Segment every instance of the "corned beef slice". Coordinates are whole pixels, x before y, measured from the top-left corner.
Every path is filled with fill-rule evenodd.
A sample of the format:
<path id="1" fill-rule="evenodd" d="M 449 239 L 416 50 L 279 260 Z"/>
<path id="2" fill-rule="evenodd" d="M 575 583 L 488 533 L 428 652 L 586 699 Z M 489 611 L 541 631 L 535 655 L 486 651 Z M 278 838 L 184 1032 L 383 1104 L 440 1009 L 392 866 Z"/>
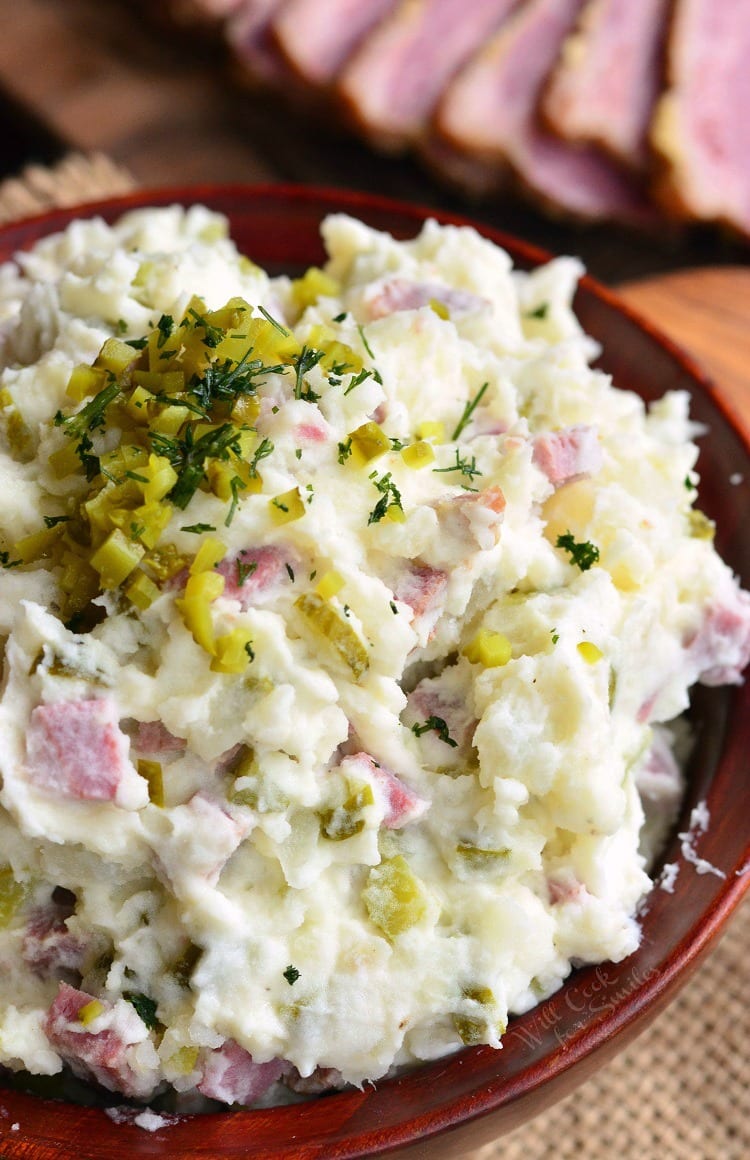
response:
<path id="1" fill-rule="evenodd" d="M 250 80 L 269 84 L 280 83 L 286 78 L 286 70 L 270 34 L 271 21 L 284 5 L 285 0 L 243 0 L 233 14 L 227 25 L 226 38 Z"/>
<path id="2" fill-rule="evenodd" d="M 556 209 L 593 219 L 617 218 L 641 222 L 649 221 L 652 212 L 636 184 L 619 167 L 595 149 L 576 149 L 546 133 L 538 121 L 537 110 L 542 87 L 579 13 L 582 0 L 527 0 L 449 85 L 436 112 L 435 128 L 453 148 L 485 161 L 490 168 L 510 165 L 525 187 Z"/>
<path id="3" fill-rule="evenodd" d="M 551 128 L 565 139 L 597 145 L 634 170 L 645 171 L 649 156 L 648 130 L 662 80 L 662 59 L 666 34 L 669 0 L 640 0 L 636 3 L 624 3 L 620 0 L 588 0 L 576 30 L 564 43 L 560 60 L 553 72 L 543 100 L 543 113 Z"/>
<path id="4" fill-rule="evenodd" d="M 280 53 L 290 68 L 305 82 L 315 85 L 326 85 L 331 82 L 359 43 L 394 6 L 397 0 L 287 0 L 272 21 L 271 34 Z"/>
<path id="5" fill-rule="evenodd" d="M 93 801 L 114 801 L 127 808 L 140 808 L 148 802 L 147 783 L 138 776 L 128 757 L 129 741 L 119 727 L 116 707 L 111 698 L 41 704 L 31 712 L 27 735 L 27 767 L 31 781 L 39 788 L 65 798 Z"/>
<path id="6" fill-rule="evenodd" d="M 166 0 L 166 5 L 170 17 L 179 24 L 202 26 L 218 25 L 234 12 L 243 4 L 245 0 Z"/>
<path id="7" fill-rule="evenodd" d="M 344 69 L 336 88 L 358 124 L 370 138 L 384 148 L 399 149 L 416 140 L 425 133 L 429 116 L 445 85 L 458 68 L 472 55 L 513 6 L 516 0 L 402 0 L 395 12 L 372 32 Z"/>
<path id="8" fill-rule="evenodd" d="M 651 133 L 652 144 L 662 162 L 662 172 L 656 183 L 656 195 L 669 210 L 687 218 L 724 222 L 745 235 L 750 235 L 750 119 L 747 114 L 750 86 L 747 62 L 750 55 L 750 0 L 677 0 L 667 43 L 667 90 L 658 103 Z"/>

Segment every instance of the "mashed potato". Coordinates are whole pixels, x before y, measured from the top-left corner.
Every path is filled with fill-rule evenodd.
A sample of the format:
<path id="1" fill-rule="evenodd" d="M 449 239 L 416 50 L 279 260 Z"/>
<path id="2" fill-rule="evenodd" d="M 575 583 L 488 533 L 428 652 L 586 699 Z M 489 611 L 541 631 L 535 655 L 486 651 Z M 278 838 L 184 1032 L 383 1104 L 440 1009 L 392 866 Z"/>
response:
<path id="1" fill-rule="evenodd" d="M 273 279 L 236 251 L 217 215 L 176 208 L 132 213 L 113 226 L 79 221 L 1 270 L 0 487 L 4 682 L 0 711 L 0 1063 L 40 1074 L 71 1069 L 124 1095 L 146 1100 L 167 1087 L 245 1105 L 367 1080 L 473 1043 L 499 1046 L 509 1013 L 524 1011 L 558 988 L 575 963 L 623 958 L 639 945 L 636 905 L 649 888 L 648 859 L 673 819 L 681 790 L 670 722 L 686 708 L 690 684 L 739 682 L 750 651 L 750 603 L 712 547 L 710 523 L 694 507 L 696 450 L 685 396 L 674 392 L 649 408 L 589 366 L 596 349 L 570 312 L 579 264 L 561 259 L 531 274 L 513 273 L 508 256 L 470 230 L 426 225 L 417 239 L 403 244 L 340 215 L 323 222 L 329 263 L 297 280 Z"/>

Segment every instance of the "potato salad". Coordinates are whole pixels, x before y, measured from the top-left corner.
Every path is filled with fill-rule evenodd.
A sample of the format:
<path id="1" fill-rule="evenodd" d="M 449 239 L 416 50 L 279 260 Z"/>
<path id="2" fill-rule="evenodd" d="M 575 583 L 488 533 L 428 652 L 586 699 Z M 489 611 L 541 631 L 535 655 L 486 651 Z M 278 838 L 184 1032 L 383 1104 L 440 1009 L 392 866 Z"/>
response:
<path id="1" fill-rule="evenodd" d="M 681 793 L 679 718 L 693 683 L 739 683 L 750 652 L 750 599 L 713 549 L 711 523 L 697 508 L 696 447 L 685 394 L 671 393 L 649 407 L 590 365 L 598 352 L 570 309 L 580 265 L 565 258 L 526 274 L 474 230 L 426 223 L 418 237 L 403 243 L 340 214 L 322 222 L 328 261 L 298 277 L 270 277 L 229 240 L 225 221 L 204 207 L 135 211 L 114 224 L 81 219 L 0 269 L 0 630 L 4 644 L 0 743 L 0 1066 L 49 1076 L 65 1069 L 109 1091 L 143 1102 L 168 1093 L 225 1104 L 270 1103 L 371 1080 L 470 1045 L 500 1046 L 508 1018 L 555 992 L 575 965 L 624 958 L 639 945 L 636 906 L 650 887 L 649 862 L 674 820 Z"/>

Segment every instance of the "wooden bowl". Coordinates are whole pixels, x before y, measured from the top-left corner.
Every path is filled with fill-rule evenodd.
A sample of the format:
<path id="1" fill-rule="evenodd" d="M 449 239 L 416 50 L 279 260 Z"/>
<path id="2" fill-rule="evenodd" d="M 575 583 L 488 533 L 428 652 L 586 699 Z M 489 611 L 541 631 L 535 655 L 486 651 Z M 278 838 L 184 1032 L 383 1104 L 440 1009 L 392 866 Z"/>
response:
<path id="1" fill-rule="evenodd" d="M 47 1101 L 11 1089 L 0 1092 L 2 1136 L 0 1152 L 5 1160 L 109 1160 L 145 1157 L 276 1160 L 348 1160 L 372 1156 L 451 1157 L 503 1135 L 568 1092 L 629 1042 L 668 1003 L 718 935 L 750 883 L 747 818 L 750 814 L 750 687 L 698 690 L 692 707 L 698 738 L 689 771 L 689 788 L 677 830 L 685 831 L 692 806 L 705 800 L 711 825 L 700 841 L 700 854 L 724 873 L 699 875 L 685 860 L 676 834 L 663 858 L 680 866 L 673 894 L 655 888 L 642 914 L 643 938 L 639 950 L 622 962 L 577 970 L 554 996 L 510 1023 L 502 1051 L 476 1047 L 361 1091 L 350 1091 L 291 1106 L 180 1118 L 152 1134 L 129 1124 L 114 1124 L 102 1110 Z M 717 548 L 748 586 L 750 582 L 750 537 L 747 533 L 750 487 L 749 450 L 703 374 L 680 350 L 588 277 L 578 291 L 576 307 L 585 329 L 603 344 L 601 363 L 620 387 L 635 390 L 648 401 L 673 388 L 690 392 L 693 417 L 709 426 L 699 459 L 701 507 L 718 522 Z M 139 193 L 113 201 L 51 213 L 0 230 L 0 261 L 77 218 L 99 213 L 109 221 L 133 207 L 201 202 L 227 215 L 239 248 L 272 272 L 297 272 L 324 257 L 318 233 L 319 220 L 330 211 L 346 211 L 401 238 L 413 236 L 426 216 L 463 225 L 465 220 L 359 194 L 286 187 L 201 186 Z M 549 255 L 484 227 L 481 232 L 507 249 L 519 266 L 530 267 Z"/>

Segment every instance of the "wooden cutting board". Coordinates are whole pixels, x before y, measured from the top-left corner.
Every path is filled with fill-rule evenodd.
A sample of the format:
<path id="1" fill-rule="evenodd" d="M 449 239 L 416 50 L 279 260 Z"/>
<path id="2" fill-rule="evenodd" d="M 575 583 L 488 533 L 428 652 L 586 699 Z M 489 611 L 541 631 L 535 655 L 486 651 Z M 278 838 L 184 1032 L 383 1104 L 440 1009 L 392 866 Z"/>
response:
<path id="1" fill-rule="evenodd" d="M 750 436 L 750 266 L 685 270 L 621 285 L 618 291 L 628 304 L 687 350 L 716 383 L 717 391 L 732 413 L 739 417 L 746 432 Z"/>

